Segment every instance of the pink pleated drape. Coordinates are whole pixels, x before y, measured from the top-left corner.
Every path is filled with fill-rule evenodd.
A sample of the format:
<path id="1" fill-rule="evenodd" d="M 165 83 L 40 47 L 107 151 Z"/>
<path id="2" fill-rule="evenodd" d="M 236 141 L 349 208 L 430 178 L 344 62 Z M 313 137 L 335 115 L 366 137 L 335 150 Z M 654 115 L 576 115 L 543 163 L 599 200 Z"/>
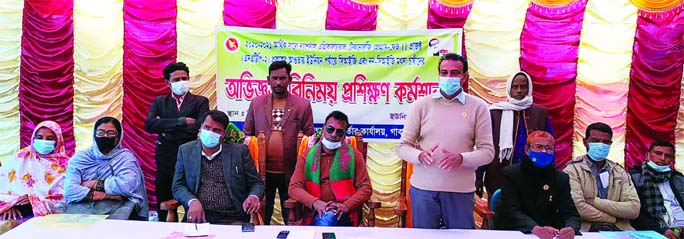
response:
<path id="1" fill-rule="evenodd" d="M 275 29 L 276 27 L 276 10 L 275 1 L 269 2 L 261 0 L 225 0 L 224 3 L 223 15 L 224 25 L 229 26 L 234 26 Z"/>
<path id="2" fill-rule="evenodd" d="M 679 108 L 680 90 L 684 60 L 684 12 L 678 7 L 676 10 L 652 14 L 641 14 L 638 18 L 633 53 L 629 87 L 625 155 L 625 167 L 630 168 L 636 165 L 640 165 L 645 159 L 648 147 L 656 138 L 674 142 L 674 135 Z"/>
<path id="3" fill-rule="evenodd" d="M 144 173 L 150 208 L 156 208 L 156 200 L 154 190 L 154 183 L 156 168 L 154 157 L 155 145 L 154 140 L 156 136 L 148 134 L 145 130 L 144 122 L 154 96 L 170 93 L 162 75 L 163 68 L 168 64 L 175 61 L 176 57 L 176 1 L 158 0 L 125 0 L 124 5 L 124 21 L 123 86 L 124 90 L 123 105 L 123 129 L 124 133 L 123 145 L 133 151 L 141 164 Z"/>
<path id="4" fill-rule="evenodd" d="M 559 6 L 551 8 L 532 3 L 528 9 L 525 22 L 521 36 L 521 50 L 520 65 L 522 70 L 528 72 L 533 79 L 534 90 L 533 94 L 534 102 L 548 108 L 556 140 L 556 164 L 562 168 L 572 157 L 572 143 L 575 97 L 575 83 L 580 35 L 587 0 L 580 0 L 564 6 Z"/>
<path id="5" fill-rule="evenodd" d="M 377 19 L 377 5 L 369 6 L 362 6 L 359 4 L 351 2 L 347 0 L 329 0 L 326 21 L 326 30 L 336 30 L 359 31 L 372 31 L 376 29 Z"/>
<path id="6" fill-rule="evenodd" d="M 73 32 L 73 1 L 51 0 L 27 0 L 24 2 L 23 17 L 19 93 L 19 106 L 21 122 L 20 131 L 21 144 L 22 148 L 30 144 L 33 130 L 36 125 L 45 120 L 51 120 L 57 122 L 62 129 L 67 155 L 72 155 L 75 149 L 73 121 L 74 76 L 73 78 L 74 66 L 73 55 L 74 51 Z"/>

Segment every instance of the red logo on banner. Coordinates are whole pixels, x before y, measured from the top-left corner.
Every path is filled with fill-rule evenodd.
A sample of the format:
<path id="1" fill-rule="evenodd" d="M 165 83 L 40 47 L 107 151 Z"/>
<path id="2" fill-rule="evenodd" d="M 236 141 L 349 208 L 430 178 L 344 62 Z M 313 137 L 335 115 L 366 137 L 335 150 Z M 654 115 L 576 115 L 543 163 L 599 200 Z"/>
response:
<path id="1" fill-rule="evenodd" d="M 236 51 L 239 47 L 238 39 L 231 37 L 227 39 L 225 43 L 225 47 L 228 51 L 232 52 Z"/>

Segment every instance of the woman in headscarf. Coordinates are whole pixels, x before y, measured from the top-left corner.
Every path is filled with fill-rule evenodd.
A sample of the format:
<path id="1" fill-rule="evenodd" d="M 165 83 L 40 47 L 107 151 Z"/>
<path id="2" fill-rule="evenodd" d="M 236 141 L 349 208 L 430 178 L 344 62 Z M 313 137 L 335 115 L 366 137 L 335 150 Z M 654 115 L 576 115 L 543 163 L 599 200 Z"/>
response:
<path id="1" fill-rule="evenodd" d="M 533 103 L 533 86 L 531 77 L 525 71 L 519 71 L 508 78 L 506 87 L 507 101 L 496 103 L 490 106 L 490 112 L 492 123 L 493 142 L 495 146 L 495 157 L 491 163 L 480 167 L 478 171 L 476 183 L 479 192 L 482 192 L 482 186 L 484 186 L 490 196 L 500 187 L 502 178 L 501 171 L 503 167 L 521 162 L 525 155 L 524 148 L 527 141 L 527 136 L 529 132 L 536 131 L 545 131 L 553 135 L 552 125 L 548 114 L 548 110 L 544 107 Z M 482 180 L 484 171 L 484 181 Z"/>
<path id="2" fill-rule="evenodd" d="M 41 216 L 63 212 L 62 202 L 63 198 L 62 191 L 63 182 L 67 164 L 68 157 L 65 152 L 64 143 L 60 126 L 52 121 L 44 121 L 37 125 L 33 130 L 31 145 L 20 150 L 15 156 L 0 167 L 0 220 L 12 220 L 25 219 L 34 216 Z"/>
<path id="3" fill-rule="evenodd" d="M 103 200 L 120 200 L 131 202 L 135 205 L 129 219 L 146 220 L 148 216 L 146 193 L 142 170 L 134 154 L 121 146 L 122 136 L 122 130 L 120 122 L 116 119 L 111 117 L 102 117 L 94 124 L 94 143 L 90 149 L 78 152 L 70 160 L 67 169 L 64 188 L 66 200 L 71 208 L 72 203 L 85 202 L 95 202 Z"/>

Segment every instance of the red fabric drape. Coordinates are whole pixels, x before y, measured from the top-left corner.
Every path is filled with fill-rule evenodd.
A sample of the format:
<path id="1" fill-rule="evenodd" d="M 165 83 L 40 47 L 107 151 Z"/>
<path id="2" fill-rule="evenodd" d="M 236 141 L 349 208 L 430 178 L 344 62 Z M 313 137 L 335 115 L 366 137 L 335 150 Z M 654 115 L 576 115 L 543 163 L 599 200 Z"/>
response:
<path id="1" fill-rule="evenodd" d="M 427 28 L 430 29 L 457 28 L 463 28 L 470 13 L 472 8 L 472 3 L 462 6 L 450 7 L 452 6 L 447 6 L 437 1 L 430 1 L 428 9 L 428 17 Z M 467 58 L 467 54 L 465 46 L 465 33 L 461 39 L 462 45 L 462 55 Z M 468 93 L 468 81 L 463 86 L 464 90 Z"/>
<path id="2" fill-rule="evenodd" d="M 276 29 L 276 10 L 275 1 L 271 2 L 260 0 L 225 0 L 224 3 L 223 15 L 224 25 L 229 26 L 234 26 Z"/>
<path id="3" fill-rule="evenodd" d="M 533 79 L 534 88 L 533 96 L 535 102 L 548 108 L 556 140 L 556 166 L 563 167 L 572 157 L 572 143 L 575 97 L 575 86 L 580 35 L 587 0 L 580 0 L 564 6 L 550 8 L 531 3 L 528 9 L 525 22 L 521 36 L 521 52 L 520 63 L 521 69 L 527 72 Z"/>
<path id="4" fill-rule="evenodd" d="M 642 163 L 645 159 L 648 146 L 656 139 L 662 139 L 674 142 L 674 135 L 679 107 L 680 89 L 684 59 L 684 12 L 680 11 L 654 14 L 639 14 L 637 24 L 630 77 L 628 101 L 625 158 L 625 167 L 629 168 Z"/>
<path id="5" fill-rule="evenodd" d="M 74 66 L 73 55 L 74 51 L 73 38 L 73 1 L 53 0 L 26 0 L 24 4 L 23 15 L 19 93 L 19 107 L 21 124 L 20 128 L 21 148 L 30 145 L 34 126 L 45 120 L 52 120 L 58 123 L 62 130 L 67 154 L 72 155 L 75 149 L 73 121 L 73 100 Z"/>
<path id="6" fill-rule="evenodd" d="M 373 31 L 376 29 L 377 21 L 377 5 L 369 6 L 362 6 L 366 9 L 359 9 L 361 5 L 356 3 L 351 3 L 347 0 L 329 0 L 326 18 L 326 30 L 336 30 L 359 31 Z"/>
<path id="7" fill-rule="evenodd" d="M 176 60 L 176 1 L 160 0 L 125 0 L 124 5 L 124 23 L 123 88 L 124 93 L 123 102 L 123 129 L 125 133 L 123 141 L 124 146 L 133 151 L 137 157 L 144 173 L 150 208 L 156 208 L 156 201 L 154 187 L 156 168 L 154 157 L 155 146 L 154 137 L 145 131 L 144 122 L 152 101 L 156 95 L 170 94 L 162 75 L 163 67 Z"/>

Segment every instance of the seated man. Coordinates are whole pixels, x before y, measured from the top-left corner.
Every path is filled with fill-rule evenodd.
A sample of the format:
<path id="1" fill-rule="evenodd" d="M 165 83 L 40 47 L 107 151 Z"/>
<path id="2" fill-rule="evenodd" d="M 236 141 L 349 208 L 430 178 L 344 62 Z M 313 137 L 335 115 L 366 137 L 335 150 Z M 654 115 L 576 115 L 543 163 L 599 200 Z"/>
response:
<path id="1" fill-rule="evenodd" d="M 571 194 L 582 220 L 582 231 L 605 231 L 634 230 L 630 225 L 629 219 L 636 219 L 639 213 L 640 202 L 634 186 L 629 175 L 622 166 L 606 158 L 609 152 L 612 141 L 612 129 L 606 124 L 599 122 L 590 124 L 586 129 L 584 143 L 588 153 L 569 162 L 564 170 L 570 177 Z"/>
<path id="2" fill-rule="evenodd" d="M 528 135 L 524 158 L 520 163 L 505 167 L 502 172 L 503 176 L 500 199 L 497 203 L 497 209 L 494 220 L 494 229 L 501 230 L 519 230 L 525 233 L 532 233 L 542 239 L 559 238 L 574 238 L 575 234 L 579 232 L 580 222 L 578 213 L 570 195 L 570 188 L 568 175 L 554 167 L 554 137 L 544 131 L 534 131 Z"/>
<path id="3" fill-rule="evenodd" d="M 303 225 L 358 226 L 360 220 L 361 206 L 370 199 L 372 192 L 371 184 L 362 154 L 349 144 L 342 144 L 349 126 L 348 116 L 339 111 L 334 111 L 326 117 L 322 139 L 298 159 L 295 170 L 289 185 L 289 196 L 312 210 L 305 210 L 303 218 Z M 318 221 L 324 214 L 327 218 L 333 214 L 337 217 L 330 223 L 323 223 Z"/>
<path id="4" fill-rule="evenodd" d="M 672 143 L 662 140 L 657 140 L 650 145 L 646 160 L 643 165 L 633 168 L 630 172 L 633 181 L 635 185 L 642 203 L 638 219 L 632 221 L 632 225 L 638 230 L 652 230 L 660 233 L 671 239 L 682 238 L 684 225 L 684 174 L 671 169 L 675 156 L 675 148 Z"/>
<path id="5" fill-rule="evenodd" d="M 97 120 L 94 126 L 94 143 L 90 149 L 78 152 L 68 161 L 64 185 L 64 196 L 69 204 L 66 213 L 87 214 L 109 214 L 109 219 L 124 219 L 147 220 L 148 215 L 146 190 L 142 171 L 134 154 L 121 146 L 122 138 L 122 130 L 121 123 L 116 118 L 104 117 Z"/>
<path id="6" fill-rule="evenodd" d="M 240 224 L 249 222 L 250 214 L 258 211 L 264 192 L 264 187 L 246 145 L 222 142 L 229 123 L 228 115 L 220 111 L 212 110 L 207 112 L 200 128 L 199 139 L 180 145 L 172 188 L 174 197 L 185 206 L 186 212 L 183 222 L 201 223 L 208 222 L 214 224 Z"/>

